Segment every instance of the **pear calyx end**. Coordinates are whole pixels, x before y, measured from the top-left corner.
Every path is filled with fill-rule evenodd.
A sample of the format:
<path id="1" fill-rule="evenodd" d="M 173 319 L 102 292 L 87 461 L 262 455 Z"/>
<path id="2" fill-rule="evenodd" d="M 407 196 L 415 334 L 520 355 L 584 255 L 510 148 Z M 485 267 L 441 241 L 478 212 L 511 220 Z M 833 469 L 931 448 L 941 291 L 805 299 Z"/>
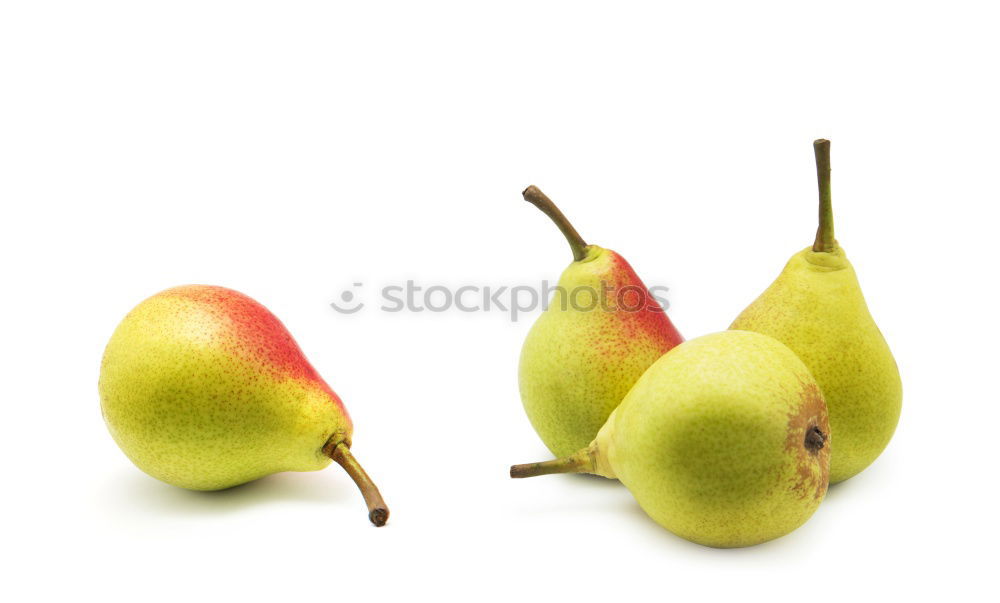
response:
<path id="1" fill-rule="evenodd" d="M 805 432 L 804 445 L 807 450 L 814 454 L 816 454 L 823 448 L 828 437 L 818 426 L 813 426 Z"/>

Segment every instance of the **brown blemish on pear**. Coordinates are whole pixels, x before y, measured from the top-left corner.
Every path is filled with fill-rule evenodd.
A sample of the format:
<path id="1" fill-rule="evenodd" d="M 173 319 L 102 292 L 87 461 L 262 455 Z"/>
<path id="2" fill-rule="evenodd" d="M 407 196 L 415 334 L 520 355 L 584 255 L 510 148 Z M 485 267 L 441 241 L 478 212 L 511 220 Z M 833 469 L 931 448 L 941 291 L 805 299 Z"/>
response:
<path id="1" fill-rule="evenodd" d="M 801 402 L 798 411 L 789 416 L 788 431 L 785 449 L 796 456 L 796 478 L 793 488 L 803 498 L 811 496 L 819 500 L 824 496 L 828 486 L 830 461 L 830 433 L 827 407 L 821 391 L 817 385 L 803 383 L 800 395 Z M 817 465 L 819 469 L 818 480 L 816 472 Z"/>

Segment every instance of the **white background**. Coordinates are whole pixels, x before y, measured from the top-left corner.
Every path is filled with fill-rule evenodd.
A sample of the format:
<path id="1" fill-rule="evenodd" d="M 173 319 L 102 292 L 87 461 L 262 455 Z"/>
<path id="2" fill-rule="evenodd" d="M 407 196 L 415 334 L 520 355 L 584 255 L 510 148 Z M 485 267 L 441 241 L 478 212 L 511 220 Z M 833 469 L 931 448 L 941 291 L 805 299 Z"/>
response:
<path id="1" fill-rule="evenodd" d="M 984 3 L 546 3 L 454 3 L 199 2 L 4 2 L 0 11 L 0 183 L 3 303 L 3 582 L 23 600 L 96 594 L 100 601 L 261 600 L 269 601 L 460 600 L 856 600 L 994 593 L 997 488 L 996 269 L 999 141 L 996 16 Z M 549 457 L 521 410 L 515 375 L 520 346 L 535 314 L 513 323 L 505 313 L 384 313 L 376 310 L 378 287 L 412 278 L 425 285 L 516 285 L 556 279 L 571 257 L 555 226 L 518 196 L 532 182 L 553 196 L 587 240 L 622 252 L 648 284 L 669 285 L 672 320 L 688 338 L 723 329 L 814 236 L 816 195 L 811 140 L 832 138 L 837 235 L 856 266 L 871 309 L 896 354 L 905 386 L 904 410 L 894 442 L 870 470 L 833 489 L 812 520 L 786 538 L 744 550 L 714 550 L 685 542 L 649 521 L 622 486 L 595 478 L 560 476 L 513 482 L 507 465 Z M 356 488 L 336 465 L 320 473 L 282 474 L 222 493 L 192 493 L 159 483 L 133 467 L 111 440 L 100 417 L 96 385 L 102 349 L 116 324 L 140 299 L 184 282 L 220 284 L 252 294 L 284 320 L 314 364 L 344 399 L 356 422 L 355 452 L 381 486 L 393 513 L 387 528 L 370 527 Z M 371 304 L 354 316 L 339 315 L 327 305 L 357 281 Z"/>

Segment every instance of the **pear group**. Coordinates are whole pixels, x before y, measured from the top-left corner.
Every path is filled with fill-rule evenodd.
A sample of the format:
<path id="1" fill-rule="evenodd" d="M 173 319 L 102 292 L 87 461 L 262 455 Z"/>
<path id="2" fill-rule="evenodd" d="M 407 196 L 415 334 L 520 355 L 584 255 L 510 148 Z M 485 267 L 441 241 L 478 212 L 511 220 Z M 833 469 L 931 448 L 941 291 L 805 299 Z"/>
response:
<path id="1" fill-rule="evenodd" d="M 775 282 L 731 324 L 730 330 L 689 340 L 671 339 L 661 357 L 650 360 L 658 340 L 643 332 L 620 333 L 605 326 L 628 324 L 628 318 L 613 318 L 621 309 L 611 306 L 582 317 L 546 311 L 533 328 L 522 352 L 521 395 L 533 424 L 557 459 L 512 466 L 510 476 L 517 478 L 556 473 L 590 473 L 621 481 L 652 520 L 681 537 L 703 545 L 728 548 L 755 545 L 787 534 L 803 524 L 817 510 L 830 484 L 848 479 L 869 466 L 887 446 L 898 422 L 902 396 L 901 382 L 893 356 L 868 310 L 854 270 L 833 235 L 829 141 L 814 142 L 820 196 L 819 227 L 813 245 L 793 256 Z M 570 364 L 562 358 L 588 358 L 595 347 L 588 330 L 597 324 L 599 334 L 616 333 L 645 351 L 627 359 L 632 371 L 606 371 L 599 363 Z M 589 443 L 579 444 L 588 433 L 566 409 L 610 408 L 607 420 Z M 573 264 L 560 282 L 593 284 L 611 273 L 599 270 L 589 273 Z M 560 422 L 577 437 L 550 441 Z M 525 389 L 525 364 L 532 371 L 529 382 L 543 384 Z M 591 248 L 583 248 L 576 261 L 588 261 Z M 544 430 L 537 409 L 559 409 L 545 415 Z M 618 402 L 610 397 L 624 390 Z"/>

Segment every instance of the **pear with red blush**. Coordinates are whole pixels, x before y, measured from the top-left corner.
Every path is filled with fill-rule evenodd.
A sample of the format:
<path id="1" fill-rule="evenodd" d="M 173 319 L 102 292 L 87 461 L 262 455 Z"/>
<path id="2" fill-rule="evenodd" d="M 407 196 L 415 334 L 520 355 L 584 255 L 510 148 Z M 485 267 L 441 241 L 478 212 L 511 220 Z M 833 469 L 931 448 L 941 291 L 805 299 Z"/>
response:
<path id="1" fill-rule="evenodd" d="M 519 387 L 524 408 L 532 425 L 550 451 L 558 457 L 567 456 L 588 445 L 645 370 L 665 353 L 683 341 L 663 309 L 625 259 L 615 251 L 586 243 L 557 206 L 538 187 L 530 186 L 521 195 L 549 217 L 567 238 L 574 260 L 563 272 L 550 303 L 531 329 L 523 345 L 519 367 Z"/>
<path id="2" fill-rule="evenodd" d="M 168 289 L 141 302 L 120 322 L 104 352 L 99 383 L 102 413 L 113 438 L 132 462 L 146 473 L 169 484 L 193 490 L 217 490 L 239 485 L 277 472 L 319 470 L 336 460 L 358 485 L 366 501 L 371 522 L 378 526 L 385 525 L 389 512 L 377 488 L 350 451 L 354 426 L 341 400 L 313 368 L 283 324 L 261 304 L 239 292 L 216 286 L 191 285 Z"/>

